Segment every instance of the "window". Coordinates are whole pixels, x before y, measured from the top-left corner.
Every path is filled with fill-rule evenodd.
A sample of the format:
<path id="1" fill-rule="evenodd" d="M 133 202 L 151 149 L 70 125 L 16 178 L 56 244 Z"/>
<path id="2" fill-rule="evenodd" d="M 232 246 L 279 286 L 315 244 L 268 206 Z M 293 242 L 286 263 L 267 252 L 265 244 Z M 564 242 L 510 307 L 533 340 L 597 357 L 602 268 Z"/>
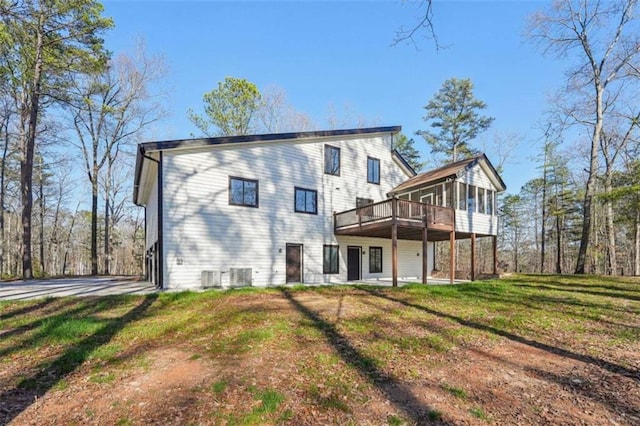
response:
<path id="1" fill-rule="evenodd" d="M 323 245 L 323 274 L 339 274 L 339 246 L 333 245 Z"/>
<path id="2" fill-rule="evenodd" d="M 369 247 L 369 273 L 382 273 L 382 247 Z"/>
<path id="3" fill-rule="evenodd" d="M 357 197 L 356 200 L 356 208 L 358 208 L 366 205 L 373 204 L 373 199 L 370 199 Z"/>
<path id="4" fill-rule="evenodd" d="M 461 210 L 466 210 L 466 201 L 467 197 L 466 190 L 466 184 L 462 183 L 458 183 L 458 209 Z"/>
<path id="5" fill-rule="evenodd" d="M 438 184 L 435 188 L 435 197 L 436 195 L 435 201 L 435 205 L 438 206 L 444 206 L 443 185 Z"/>
<path id="6" fill-rule="evenodd" d="M 229 204 L 234 205 L 250 207 L 258 207 L 258 180 L 254 180 L 235 177 L 229 177 Z"/>
<path id="7" fill-rule="evenodd" d="M 479 188 L 477 189 L 478 195 L 478 212 L 484 214 L 486 210 L 485 209 L 485 189 L 483 188 Z"/>
<path id="8" fill-rule="evenodd" d="M 325 145 L 325 152 L 324 150 L 325 158 L 325 164 L 324 168 L 325 174 L 340 176 L 340 148 L 334 147 L 329 145 Z"/>
<path id="9" fill-rule="evenodd" d="M 357 215 L 364 216 L 373 216 L 373 206 L 369 206 L 375 202 L 371 199 L 357 197 L 356 200 Z M 368 206 L 368 207 L 361 208 L 364 206 Z"/>
<path id="10" fill-rule="evenodd" d="M 376 184 L 380 184 L 380 160 L 372 157 L 367 157 L 367 182 Z"/>
<path id="11" fill-rule="evenodd" d="M 317 191 L 308 189 L 301 188 L 295 187 L 295 197 L 294 208 L 295 212 L 299 212 L 313 214 L 317 214 Z"/>
<path id="12" fill-rule="evenodd" d="M 491 190 L 487 190 L 486 210 L 486 214 L 491 215 L 495 214 L 494 213 L 494 192 Z"/>
<path id="13" fill-rule="evenodd" d="M 472 213 L 476 212 L 476 187 L 472 185 L 468 185 L 467 209 L 468 212 Z"/>

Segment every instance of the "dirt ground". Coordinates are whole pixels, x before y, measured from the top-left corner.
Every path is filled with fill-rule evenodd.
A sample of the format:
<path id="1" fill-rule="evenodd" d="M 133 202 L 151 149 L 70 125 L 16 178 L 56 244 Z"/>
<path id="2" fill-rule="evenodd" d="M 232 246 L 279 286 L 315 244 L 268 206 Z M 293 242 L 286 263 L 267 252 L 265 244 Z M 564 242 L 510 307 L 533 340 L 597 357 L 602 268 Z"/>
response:
<path id="1" fill-rule="evenodd" d="M 473 340 L 445 351 L 423 357 L 412 355 L 387 361 L 383 366 L 362 368 L 357 361 L 362 357 L 364 342 L 346 338 L 347 332 L 339 327 L 340 321 L 363 307 L 352 298 L 337 299 L 303 292 L 296 301 L 337 327 L 327 326 L 321 338 L 298 337 L 296 346 L 280 346 L 276 342 L 224 357 L 200 356 L 202 342 L 183 341 L 145 349 L 142 357 L 113 372 L 105 371 L 105 381 L 97 380 L 91 366 L 83 366 L 66 377 L 64 384 L 34 401 L 10 423 L 16 425 L 103 424 L 220 424 L 253 423 L 252 418 L 236 418 L 230 413 L 249 412 L 260 403 L 255 397 L 255 389 L 276 389 L 285 396 L 279 411 L 285 414 L 271 423 L 300 425 L 313 424 L 453 424 L 458 425 L 505 424 L 640 425 L 640 378 L 637 365 L 626 366 L 606 360 L 638 359 L 636 348 L 615 347 L 604 358 L 589 355 L 589 348 L 568 348 L 509 335 L 495 336 Z M 243 309 L 291 310 L 291 302 L 276 293 L 237 301 Z M 338 360 L 318 373 L 327 380 L 319 380 L 310 394 L 309 365 L 323 354 Z M 322 385 L 335 380 L 349 387 L 341 396 L 324 389 Z M 448 326 L 445 320 L 434 318 L 427 325 L 432 329 Z M 390 303 L 382 308 L 399 308 Z"/>

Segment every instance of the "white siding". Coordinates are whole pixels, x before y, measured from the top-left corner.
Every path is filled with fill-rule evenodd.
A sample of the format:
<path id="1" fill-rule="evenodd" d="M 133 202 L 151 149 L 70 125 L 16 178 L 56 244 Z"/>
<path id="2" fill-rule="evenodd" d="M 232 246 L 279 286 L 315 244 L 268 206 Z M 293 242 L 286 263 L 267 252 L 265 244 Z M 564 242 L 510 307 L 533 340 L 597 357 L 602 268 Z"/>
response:
<path id="1" fill-rule="evenodd" d="M 480 213 L 471 213 L 456 209 L 456 231 L 460 232 L 481 234 L 488 235 L 497 235 L 498 223 L 497 215 L 491 215 Z M 475 166 L 465 172 L 458 180 L 460 182 L 491 190 L 496 191 L 496 188 L 480 164 L 476 164 Z"/>
<path id="2" fill-rule="evenodd" d="M 322 244 L 338 244 L 333 232 L 333 212 L 354 208 L 356 197 L 369 198 L 378 201 L 386 198 L 386 193 L 406 179 L 406 175 L 392 159 L 390 151 L 390 135 L 352 139 L 334 139 L 330 141 L 255 143 L 238 146 L 222 145 L 196 151 L 165 151 L 163 155 L 163 201 L 165 286 L 171 288 L 187 288 L 200 287 L 201 270 L 222 271 L 222 285 L 229 284 L 229 268 L 253 268 L 253 286 L 285 283 L 285 256 L 287 243 L 304 244 L 303 261 L 304 281 L 308 283 L 334 281 L 336 276 L 322 274 Z M 259 208 L 229 206 L 229 176 L 259 180 Z M 318 215 L 294 212 L 294 186 L 318 191 Z M 324 175 L 324 143 L 341 149 L 341 176 Z M 367 156 L 378 158 L 381 164 L 381 185 L 367 183 Z M 341 243 L 341 281 L 346 280 L 346 246 Z M 385 276 L 390 276 L 390 266 L 383 269 Z M 385 260 L 390 254 L 390 247 L 384 251 Z M 413 271 L 413 260 L 405 269 Z"/>
<path id="3" fill-rule="evenodd" d="M 458 180 L 465 183 L 488 189 L 497 190 L 493 184 L 480 164 L 476 164 L 475 166 L 468 170 L 466 170 Z"/>
<path id="4" fill-rule="evenodd" d="M 365 254 L 361 258 L 362 279 L 390 278 L 392 270 L 392 255 L 391 239 L 371 238 L 344 236 L 338 236 L 337 240 L 340 247 L 340 276 L 338 280 L 332 280 L 332 282 L 345 282 L 347 278 L 347 252 L 348 246 L 360 246 Z M 422 241 L 398 240 L 398 278 L 402 279 L 411 278 L 420 278 L 422 275 Z M 383 264 L 382 273 L 369 273 L 369 247 L 382 247 L 383 259 Z M 433 243 L 428 243 L 428 267 L 427 274 L 429 277 L 433 269 Z"/>

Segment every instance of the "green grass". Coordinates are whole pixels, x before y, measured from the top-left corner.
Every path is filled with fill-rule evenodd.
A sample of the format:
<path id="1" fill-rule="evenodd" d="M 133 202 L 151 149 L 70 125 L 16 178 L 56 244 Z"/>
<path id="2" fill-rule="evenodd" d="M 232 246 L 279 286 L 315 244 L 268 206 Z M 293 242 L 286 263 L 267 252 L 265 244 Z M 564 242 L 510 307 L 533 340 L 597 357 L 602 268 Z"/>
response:
<path id="1" fill-rule="evenodd" d="M 489 420 L 489 416 L 485 413 L 483 409 L 479 407 L 473 407 L 469 409 L 469 411 L 474 417 L 487 421 Z"/>
<path id="2" fill-rule="evenodd" d="M 449 393 L 454 396 L 461 399 L 467 399 L 467 394 L 465 390 L 461 388 L 450 386 L 445 384 L 441 386 L 443 387 L 442 388 Z"/>
<path id="3" fill-rule="evenodd" d="M 421 384 L 433 370 L 445 366 L 466 347 L 485 349 L 500 340 L 582 356 L 590 356 L 628 369 L 637 364 L 636 354 L 640 348 L 640 279 L 543 275 L 516 275 L 507 279 L 448 286 L 409 285 L 398 289 L 363 286 L 335 286 L 256 289 L 250 288 L 221 291 L 165 293 L 156 295 L 0 302 L 0 366 L 6 388 L 40 395 L 49 391 L 71 392 L 82 382 L 94 386 L 116 386 L 118 378 L 152 371 L 153 350 L 171 346 L 187 353 L 185 359 L 219 368 L 223 372 L 208 379 L 195 394 L 194 408 L 207 403 L 206 395 L 220 405 L 207 416 L 222 424 L 275 424 L 305 420 L 311 411 L 317 409 L 323 423 L 371 423 L 371 419 L 359 419 L 357 407 L 386 395 L 385 382 Z M 470 419 L 501 422 L 492 409 L 491 418 L 474 403 L 475 389 L 444 384 L 440 387 L 447 402 L 460 406 Z M 388 424 L 410 424 L 416 421 L 389 402 L 397 414 L 385 417 Z M 139 421 L 116 406 L 112 423 L 135 424 Z M 448 421 L 447 410 L 438 405 L 439 410 L 427 410 L 430 421 Z M 622 356 L 613 359 L 610 352 L 620 347 Z"/>
<path id="4" fill-rule="evenodd" d="M 228 383 L 226 381 L 222 380 L 214 383 L 211 387 L 212 391 L 219 394 L 220 393 L 224 392 L 227 387 Z"/>

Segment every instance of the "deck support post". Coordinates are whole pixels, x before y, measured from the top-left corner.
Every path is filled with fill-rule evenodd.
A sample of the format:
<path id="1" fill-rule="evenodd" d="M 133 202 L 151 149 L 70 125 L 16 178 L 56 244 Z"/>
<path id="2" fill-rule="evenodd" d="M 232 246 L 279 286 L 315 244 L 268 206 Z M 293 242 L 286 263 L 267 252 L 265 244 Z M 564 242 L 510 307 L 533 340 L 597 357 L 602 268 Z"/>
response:
<path id="1" fill-rule="evenodd" d="M 455 257 L 455 230 L 454 230 L 450 232 L 450 283 L 453 284 L 455 279 L 455 270 L 456 266 Z"/>
<path id="2" fill-rule="evenodd" d="M 428 264 L 428 249 L 427 230 L 426 223 L 422 231 L 422 284 L 427 284 Z"/>
<path id="3" fill-rule="evenodd" d="M 394 197 L 392 200 L 392 236 L 391 234 L 392 242 L 392 286 L 397 288 L 398 284 L 398 270 L 397 243 L 397 215 L 398 199 Z"/>
<path id="4" fill-rule="evenodd" d="M 493 235 L 495 236 L 492 236 L 493 259 L 493 274 L 494 276 L 498 274 L 497 261 L 497 236 Z"/>
<path id="5" fill-rule="evenodd" d="M 426 207 L 423 203 L 421 207 L 422 209 L 423 226 L 422 233 L 422 284 L 427 284 L 428 262 L 428 235 L 427 216 Z"/>
<path id="6" fill-rule="evenodd" d="M 471 277 L 470 275 L 471 281 L 475 281 L 476 279 L 476 234 L 472 232 L 471 237 Z"/>

